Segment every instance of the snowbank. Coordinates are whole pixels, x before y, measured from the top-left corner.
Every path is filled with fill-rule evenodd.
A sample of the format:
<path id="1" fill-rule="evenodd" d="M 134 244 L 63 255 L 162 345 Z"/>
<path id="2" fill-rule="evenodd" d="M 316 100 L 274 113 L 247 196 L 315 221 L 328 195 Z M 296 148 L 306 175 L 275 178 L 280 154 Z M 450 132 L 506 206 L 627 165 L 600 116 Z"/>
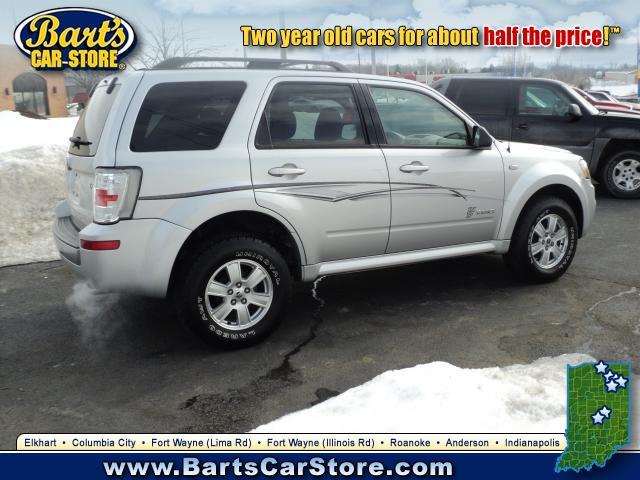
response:
<path id="1" fill-rule="evenodd" d="M 36 145 L 57 145 L 67 148 L 69 143 L 68 139 L 72 134 L 76 123 L 79 117 L 74 117 L 43 119 L 34 119 L 23 116 L 16 112 L 10 111 L 0 111 L 0 153 Z"/>
<path id="2" fill-rule="evenodd" d="M 618 97 L 635 96 L 638 92 L 638 87 L 636 83 L 625 84 L 620 82 L 591 78 L 590 81 L 590 90 L 606 90 L 612 95 Z"/>
<path id="3" fill-rule="evenodd" d="M 342 432 L 437 433 L 463 432 L 468 433 L 497 432 L 502 433 L 560 433 L 566 430 L 566 365 L 593 361 L 592 357 L 581 354 L 569 354 L 551 358 L 543 358 L 527 365 L 516 365 L 500 368 L 464 369 L 442 362 L 419 365 L 411 368 L 386 372 L 363 384 L 311 408 L 290 414 L 258 428 L 253 432 L 302 433 Z"/>
<path id="4" fill-rule="evenodd" d="M 52 212 L 57 202 L 64 198 L 64 160 L 69 138 L 72 134 L 78 118 L 64 118 L 41 120 L 24 117 L 17 113 L 3 110 L 0 114 L 0 265 L 6 265 L 55 259 L 59 257 L 51 237 Z"/>

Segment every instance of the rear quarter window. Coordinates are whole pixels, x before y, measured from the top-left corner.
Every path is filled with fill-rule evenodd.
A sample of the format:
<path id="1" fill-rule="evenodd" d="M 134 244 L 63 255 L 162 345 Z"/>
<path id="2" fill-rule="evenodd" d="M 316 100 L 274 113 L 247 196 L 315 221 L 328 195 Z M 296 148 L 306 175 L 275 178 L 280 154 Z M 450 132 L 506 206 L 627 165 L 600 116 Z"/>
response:
<path id="1" fill-rule="evenodd" d="M 472 116 L 475 115 L 506 115 L 509 101 L 510 87 L 507 83 L 499 81 L 487 80 L 476 80 L 470 81 L 459 82 L 458 91 L 454 102 L 463 110 Z"/>
<path id="2" fill-rule="evenodd" d="M 174 82 L 157 84 L 148 91 L 136 119 L 130 144 L 131 151 L 138 152 L 205 150 L 215 149 L 220 144 L 238 104 L 246 87 L 245 82 Z"/>

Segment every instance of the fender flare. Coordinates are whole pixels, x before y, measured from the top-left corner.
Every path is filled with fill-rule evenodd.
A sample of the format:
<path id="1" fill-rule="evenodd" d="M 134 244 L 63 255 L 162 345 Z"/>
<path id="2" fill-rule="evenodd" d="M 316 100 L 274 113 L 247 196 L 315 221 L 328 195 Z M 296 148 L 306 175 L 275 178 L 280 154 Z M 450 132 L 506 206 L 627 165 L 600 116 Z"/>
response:
<path id="1" fill-rule="evenodd" d="M 505 198 L 503 209 L 503 216 L 498 235 L 498 239 L 510 240 L 518 220 L 524 208 L 531 198 L 546 187 L 559 186 L 568 188 L 576 195 L 579 200 L 582 212 L 577 212 L 584 216 L 588 206 L 588 200 L 582 184 L 583 181 L 577 173 L 566 165 L 560 165 L 556 162 L 541 162 L 526 171 L 515 183 Z"/>

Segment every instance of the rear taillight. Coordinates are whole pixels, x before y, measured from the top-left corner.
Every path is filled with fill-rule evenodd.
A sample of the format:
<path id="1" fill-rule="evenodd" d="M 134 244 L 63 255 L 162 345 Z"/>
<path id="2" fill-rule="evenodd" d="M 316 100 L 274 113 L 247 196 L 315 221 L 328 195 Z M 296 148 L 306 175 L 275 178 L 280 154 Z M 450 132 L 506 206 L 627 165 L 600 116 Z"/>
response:
<path id="1" fill-rule="evenodd" d="M 122 169 L 116 169 L 98 168 L 95 172 L 93 191 L 94 195 L 93 200 L 93 215 L 95 223 L 104 224 L 114 223 L 122 219 L 130 218 L 134 209 L 140 184 L 141 172 L 138 168 Z"/>

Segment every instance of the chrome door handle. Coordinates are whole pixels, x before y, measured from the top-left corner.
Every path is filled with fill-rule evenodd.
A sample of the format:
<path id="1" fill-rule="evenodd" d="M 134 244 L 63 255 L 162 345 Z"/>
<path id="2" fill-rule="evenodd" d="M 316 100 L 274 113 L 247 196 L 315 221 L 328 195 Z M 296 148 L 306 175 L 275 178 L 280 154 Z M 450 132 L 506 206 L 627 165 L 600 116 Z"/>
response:
<path id="1" fill-rule="evenodd" d="M 399 168 L 401 172 L 410 173 L 420 173 L 428 171 L 430 167 L 422 164 L 422 163 L 416 161 L 412 162 L 413 163 L 403 165 Z"/>
<path id="2" fill-rule="evenodd" d="M 303 168 L 300 168 L 293 164 L 286 164 L 280 167 L 275 167 L 268 170 L 269 175 L 277 177 L 288 176 L 296 176 L 304 174 L 307 171 Z"/>

